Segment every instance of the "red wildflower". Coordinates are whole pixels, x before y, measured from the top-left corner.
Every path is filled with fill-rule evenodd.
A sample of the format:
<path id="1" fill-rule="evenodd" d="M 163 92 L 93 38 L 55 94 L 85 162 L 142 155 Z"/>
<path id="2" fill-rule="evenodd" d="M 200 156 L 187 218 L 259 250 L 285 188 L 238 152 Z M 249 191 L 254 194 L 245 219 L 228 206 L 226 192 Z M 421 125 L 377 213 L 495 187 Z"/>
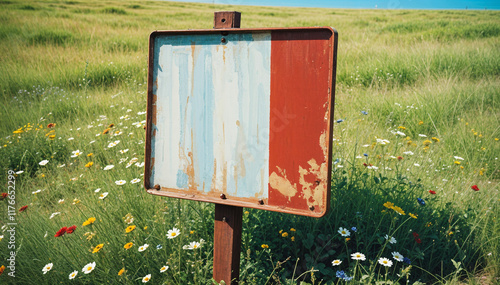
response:
<path id="1" fill-rule="evenodd" d="M 49 123 L 47 126 L 47 128 L 51 128 L 55 127 L 55 123 Z"/>
<path id="2" fill-rule="evenodd" d="M 22 212 L 26 210 L 28 206 L 26 205 L 24 206 L 22 206 L 19 210 L 19 212 Z"/>
<path id="3" fill-rule="evenodd" d="M 472 187 L 471 185 L 471 189 L 475 191 L 479 191 L 479 189 L 477 185 L 473 185 Z"/>
<path id="4" fill-rule="evenodd" d="M 74 225 L 72 226 L 68 228 L 67 228 L 66 232 L 69 234 L 73 233 L 76 229 L 76 225 Z"/>
<path id="5" fill-rule="evenodd" d="M 59 237 L 65 234 L 67 230 L 67 227 L 63 227 L 53 236 L 58 237 Z"/>
<path id="6" fill-rule="evenodd" d="M 415 241 L 417 241 L 415 242 L 419 244 L 422 243 L 422 242 L 420 238 L 416 238 Z"/>
<path id="7" fill-rule="evenodd" d="M 402 160 L 404 158 L 402 156 L 398 156 L 397 158 L 398 160 Z"/>
<path id="8" fill-rule="evenodd" d="M 2 265 L 0 268 L 0 275 L 2 275 L 6 267 L 4 266 L 6 265 Z"/>
<path id="9" fill-rule="evenodd" d="M 8 193 L 5 193 L 5 192 L 1 194 L 0 200 L 1 200 L 5 199 L 8 195 Z"/>
<path id="10" fill-rule="evenodd" d="M 413 238 L 418 238 L 419 236 L 419 234 L 415 232 L 414 232 L 411 234 L 415 237 Z"/>
<path id="11" fill-rule="evenodd" d="M 429 193 L 434 195 L 435 193 L 436 195 L 436 192 L 432 190 L 429 190 Z"/>
<path id="12" fill-rule="evenodd" d="M 368 165 L 367 163 L 363 163 L 363 164 L 366 168 Z"/>

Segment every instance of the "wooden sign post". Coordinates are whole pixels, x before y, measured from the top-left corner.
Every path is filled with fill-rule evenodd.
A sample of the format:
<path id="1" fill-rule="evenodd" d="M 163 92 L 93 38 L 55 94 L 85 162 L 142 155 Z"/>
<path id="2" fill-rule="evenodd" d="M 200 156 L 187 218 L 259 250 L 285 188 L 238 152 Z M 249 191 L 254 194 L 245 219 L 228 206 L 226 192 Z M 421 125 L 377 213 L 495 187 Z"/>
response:
<path id="1" fill-rule="evenodd" d="M 329 209 L 331 177 L 331 144 L 332 140 L 337 38 L 337 32 L 330 27 L 240 29 L 241 14 L 237 12 L 214 12 L 214 30 L 156 31 L 150 35 L 149 55 L 147 121 L 144 186 L 149 194 L 215 203 L 213 277 L 218 282 L 223 281 L 227 284 L 236 284 L 239 279 L 239 271 L 243 207 L 316 217 L 323 217 Z"/>
<path id="2" fill-rule="evenodd" d="M 213 272 L 213 278 L 218 282 L 224 280 L 226 284 L 236 284 L 239 280 L 239 272 L 242 230 L 242 207 L 219 204 L 215 204 L 214 237 L 214 249 Z M 237 12 L 214 12 L 214 29 L 229 28 L 240 28 L 241 13 Z"/>

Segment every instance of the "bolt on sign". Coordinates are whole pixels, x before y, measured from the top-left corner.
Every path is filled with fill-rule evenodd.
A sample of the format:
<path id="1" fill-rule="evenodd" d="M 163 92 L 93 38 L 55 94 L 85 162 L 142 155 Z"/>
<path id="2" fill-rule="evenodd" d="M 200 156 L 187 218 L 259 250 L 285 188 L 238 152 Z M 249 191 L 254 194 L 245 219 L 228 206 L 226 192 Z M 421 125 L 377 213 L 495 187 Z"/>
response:
<path id="1" fill-rule="evenodd" d="M 337 32 L 329 27 L 308 28 L 238 29 L 171 31 L 155 31 L 150 36 L 148 88 L 146 164 L 144 184 L 148 192 L 157 195 L 318 217 L 325 215 L 329 207 L 331 167 L 331 150 L 337 38 Z"/>

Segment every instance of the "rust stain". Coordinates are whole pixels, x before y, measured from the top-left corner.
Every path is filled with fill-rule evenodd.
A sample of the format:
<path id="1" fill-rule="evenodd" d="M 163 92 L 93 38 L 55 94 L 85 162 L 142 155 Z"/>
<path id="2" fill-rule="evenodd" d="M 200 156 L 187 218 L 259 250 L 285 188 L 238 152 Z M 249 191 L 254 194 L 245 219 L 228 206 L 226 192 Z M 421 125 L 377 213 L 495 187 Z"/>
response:
<path id="1" fill-rule="evenodd" d="M 280 174 L 276 174 L 276 172 L 273 172 L 269 177 L 269 183 L 271 187 L 279 191 L 282 195 L 286 196 L 290 201 L 290 198 L 295 196 L 297 193 L 297 188 L 295 184 L 293 186 L 292 184 L 287 178 L 285 173 L 278 167 Z"/>
<path id="2" fill-rule="evenodd" d="M 227 193 L 227 161 L 224 161 L 223 172 L 223 187 L 222 191 L 223 193 Z"/>
<path id="3" fill-rule="evenodd" d="M 264 186 L 265 186 L 264 182 L 264 178 L 265 172 L 264 174 L 264 169 L 261 169 L 260 174 L 261 175 L 260 182 L 261 180 L 260 190 L 259 192 L 255 194 L 255 198 L 259 198 L 263 196 L 264 194 Z"/>
<path id="4" fill-rule="evenodd" d="M 227 47 L 228 46 L 223 45 L 225 46 L 222 46 L 223 50 L 223 62 L 225 63 L 226 58 L 225 55 Z"/>
<path id="5" fill-rule="evenodd" d="M 214 167 L 213 165 L 214 172 L 212 177 L 211 192 L 216 192 L 217 188 L 216 190 L 216 178 L 217 166 L 217 162 L 215 158 L 214 161 Z"/>

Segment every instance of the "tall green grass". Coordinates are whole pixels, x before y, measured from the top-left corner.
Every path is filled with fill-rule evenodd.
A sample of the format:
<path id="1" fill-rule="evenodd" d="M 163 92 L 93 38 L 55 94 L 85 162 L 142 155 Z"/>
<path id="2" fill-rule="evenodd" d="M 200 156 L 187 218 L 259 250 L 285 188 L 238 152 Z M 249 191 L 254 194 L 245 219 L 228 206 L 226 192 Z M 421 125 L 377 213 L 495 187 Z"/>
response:
<path id="1" fill-rule="evenodd" d="M 498 185 L 500 144 L 499 99 L 499 13 L 495 11 L 455 11 L 306 9 L 194 4 L 159 1 L 13 1 L 0 1 L 0 164 L 2 185 L 8 186 L 8 170 L 16 172 L 16 210 L 27 204 L 27 210 L 16 213 L 16 280 L 8 276 L 9 268 L 0 277 L 2 283 L 33 284 L 69 283 L 69 273 L 79 270 L 75 282 L 83 284 L 137 284 L 149 273 L 153 284 L 211 284 L 214 205 L 148 195 L 134 179 L 142 179 L 143 167 L 128 163 L 135 157 L 140 164 L 144 157 L 144 132 L 141 122 L 145 121 L 148 34 L 156 29 L 211 29 L 213 24 L 213 10 L 237 10 L 242 12 L 242 27 L 334 26 L 339 33 L 336 100 L 334 134 L 331 210 L 325 218 L 317 219 L 248 209 L 244 212 L 240 284 L 339 284 L 345 282 L 336 275 L 341 269 L 356 284 L 477 284 L 498 282 L 500 275 L 500 242 Z M 0 265 L 7 265 L 9 233 L 2 228 L 0 246 Z M 6 226 L 8 202 L 0 201 L 0 226 Z M 75 233 L 53 237 L 62 226 L 77 225 Z M 185 250 L 183 246 L 202 239 L 206 240 L 198 250 Z M 80 269 L 93 260 L 97 265 L 93 272 L 85 275 Z M 391 252 L 398 252 L 409 259 L 411 264 L 395 261 Z M 182 233 L 174 239 L 167 239 L 167 231 L 175 226 Z M 383 256 L 393 261 L 392 267 L 383 267 L 377 262 Z M 366 254 L 366 260 L 357 262 L 350 257 L 355 252 Z M 405 215 L 384 206 L 390 201 L 405 211 Z M 43 275 L 42 267 L 53 262 L 53 269 Z M 349 229 L 350 236 L 340 236 L 339 227 Z M 89 217 L 96 217 L 94 224 L 82 226 Z M 128 213 L 135 218 L 129 225 L 125 219 Z M 394 237 L 398 242 L 390 244 L 385 235 Z M 149 243 L 149 248 L 140 253 L 138 247 Z M 162 265 L 169 265 L 167 272 L 159 273 Z M 98 244 L 104 245 L 97 253 L 91 253 Z M 131 232 L 124 231 L 130 224 L 137 227 Z M 123 247 L 129 241 L 134 244 L 129 250 Z M 76 149 L 84 154 L 71 158 Z M 98 198 L 104 191 L 110 193 L 103 199 Z M 333 259 L 343 262 L 333 267 Z M 120 140 L 116 147 L 108 144 Z"/>

